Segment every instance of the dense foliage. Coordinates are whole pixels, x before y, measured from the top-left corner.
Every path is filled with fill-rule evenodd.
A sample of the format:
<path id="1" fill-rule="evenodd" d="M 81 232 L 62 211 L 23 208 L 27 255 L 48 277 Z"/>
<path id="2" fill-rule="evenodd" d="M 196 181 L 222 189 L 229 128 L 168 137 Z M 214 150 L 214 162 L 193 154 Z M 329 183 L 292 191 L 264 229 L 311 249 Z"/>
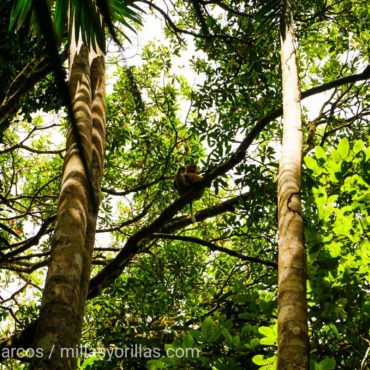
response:
<path id="1" fill-rule="evenodd" d="M 80 366 L 87 369 L 140 368 L 273 369 L 276 357 L 277 240 L 276 183 L 282 124 L 278 116 L 268 123 L 249 147 L 246 156 L 226 175 L 217 177 L 201 199 L 193 203 L 199 222 L 190 223 L 188 206 L 154 233 L 143 238 L 139 253 L 126 263 L 121 275 L 87 305 Z M 114 259 L 130 237 L 155 220 L 178 196 L 173 189 L 173 177 L 181 165 L 195 161 L 204 175 L 227 159 L 259 121 L 281 106 L 279 51 L 279 30 L 275 20 L 259 2 L 222 1 L 177 1 L 168 16 L 170 20 L 165 38 L 140 46 L 140 59 L 132 63 L 119 61 L 122 55 L 110 57 L 112 81 L 107 99 L 107 135 L 105 171 L 93 270 L 94 276 Z M 369 365 L 370 325 L 369 274 L 370 260 L 370 159 L 369 90 L 367 80 L 335 86 L 304 106 L 304 159 L 302 200 L 304 208 L 308 271 L 309 322 L 311 369 L 366 369 Z M 1 300 L 2 340 L 23 329 L 37 316 L 50 245 L 64 153 L 66 122 L 55 85 L 49 75 L 32 88 L 22 102 L 22 109 L 12 117 L 0 148 L 0 231 Z M 296 16 L 300 75 L 302 91 L 364 71 L 369 53 L 369 18 L 367 1 L 299 3 Z M 2 38 L 0 71 L 6 78 L 0 89 L 0 100 L 4 98 L 14 78 L 30 59 L 44 57 L 25 33 L 11 34 L 6 27 L 9 10 L 0 4 Z M 23 369 L 23 362 L 6 360 L 4 367 Z M 9 51 L 13 64 L 3 57 Z M 150 32 L 150 26 L 144 24 L 143 32 Z"/>

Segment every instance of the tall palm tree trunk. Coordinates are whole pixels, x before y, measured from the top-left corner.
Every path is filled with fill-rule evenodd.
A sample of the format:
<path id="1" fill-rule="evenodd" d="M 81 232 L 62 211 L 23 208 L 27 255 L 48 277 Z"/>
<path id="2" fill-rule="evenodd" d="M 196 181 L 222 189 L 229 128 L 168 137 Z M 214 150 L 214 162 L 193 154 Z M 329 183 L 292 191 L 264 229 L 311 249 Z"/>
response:
<path id="1" fill-rule="evenodd" d="M 101 186 L 103 174 L 106 127 L 105 92 L 105 59 L 103 53 L 99 51 L 97 54 L 90 51 L 90 74 L 92 98 L 91 112 L 92 118 L 92 159 L 90 171 L 91 175 L 90 184 L 92 188 L 94 204 L 89 203 L 87 228 L 86 232 L 84 261 L 85 261 L 81 283 L 81 294 L 85 303 L 87 297 L 90 279 L 91 263 L 91 259 L 95 242 L 96 229 L 99 199 L 101 194 Z"/>
<path id="2" fill-rule="evenodd" d="M 285 0 L 282 20 L 281 49 L 282 84 L 283 98 L 283 130 L 282 149 L 279 172 L 278 185 L 279 252 L 278 267 L 278 369 L 308 369 L 308 337 L 306 291 L 306 256 L 304 244 L 304 228 L 301 207 L 300 190 L 301 184 L 302 138 L 300 94 L 296 58 L 296 52 L 294 44 L 293 15 L 293 1 Z"/>
<path id="3" fill-rule="evenodd" d="M 81 334 L 84 304 L 86 299 L 90 275 L 92 253 L 95 239 L 95 232 L 103 166 L 105 131 L 105 116 L 104 93 L 105 88 L 104 71 L 104 57 L 102 53 L 90 53 L 84 45 L 77 47 L 72 44 L 70 52 L 70 88 L 74 113 L 77 123 L 79 134 L 76 138 L 71 126 L 67 138 L 67 147 L 55 228 L 48 271 L 37 328 L 35 347 L 43 349 L 43 356 L 34 358 L 31 369 L 75 369 L 76 365 Z M 81 147 L 92 178 L 88 179 L 80 153 Z M 92 189 L 89 195 L 89 185 Z"/>

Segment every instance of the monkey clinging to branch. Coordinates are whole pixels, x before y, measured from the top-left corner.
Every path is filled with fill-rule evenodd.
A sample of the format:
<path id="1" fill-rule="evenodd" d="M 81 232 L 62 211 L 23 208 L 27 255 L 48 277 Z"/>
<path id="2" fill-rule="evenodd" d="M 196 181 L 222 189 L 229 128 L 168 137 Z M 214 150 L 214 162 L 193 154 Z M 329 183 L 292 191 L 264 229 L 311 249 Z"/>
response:
<path id="1" fill-rule="evenodd" d="M 184 167 L 180 167 L 177 174 L 174 179 L 174 186 L 178 192 L 180 196 L 186 193 L 195 183 L 200 181 L 203 178 L 197 174 L 197 168 L 195 164 L 189 164 Z M 196 192 L 194 196 L 194 200 L 200 199 L 204 193 L 204 189 L 200 189 L 200 190 Z M 193 214 L 192 206 L 192 202 L 190 202 L 191 219 L 194 224 L 196 222 L 195 218 Z"/>

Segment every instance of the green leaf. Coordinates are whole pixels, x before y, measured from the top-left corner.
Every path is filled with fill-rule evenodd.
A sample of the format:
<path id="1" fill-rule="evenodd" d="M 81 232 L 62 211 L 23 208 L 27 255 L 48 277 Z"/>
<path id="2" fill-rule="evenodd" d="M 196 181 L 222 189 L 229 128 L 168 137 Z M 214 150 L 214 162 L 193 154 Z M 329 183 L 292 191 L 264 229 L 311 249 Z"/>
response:
<path id="1" fill-rule="evenodd" d="M 338 150 L 336 149 L 332 149 L 330 153 L 331 159 L 335 162 L 341 162 L 342 160 L 342 158 Z"/>
<path id="2" fill-rule="evenodd" d="M 339 154 L 342 159 L 346 159 L 348 157 L 349 151 L 349 142 L 347 138 L 346 137 L 342 139 L 338 145 L 337 150 Z"/>
<path id="3" fill-rule="evenodd" d="M 264 364 L 268 363 L 264 357 L 264 355 L 256 355 L 252 358 L 252 362 L 257 365 L 266 365 Z"/>
<path id="4" fill-rule="evenodd" d="M 240 339 L 239 335 L 237 335 L 233 337 L 233 344 L 236 348 L 237 347 L 240 345 Z"/>
<path id="5" fill-rule="evenodd" d="M 192 348 L 194 343 L 194 339 L 192 335 L 189 333 L 188 333 L 184 336 L 183 341 L 183 343 L 186 348 Z"/>
<path id="6" fill-rule="evenodd" d="M 327 155 L 325 151 L 321 146 L 317 146 L 316 149 L 315 154 L 316 158 L 321 159 L 327 160 L 325 159 L 327 159 Z"/>
<path id="7" fill-rule="evenodd" d="M 270 358 L 265 358 L 264 355 L 255 355 L 254 357 L 253 355 L 252 361 L 254 364 L 262 366 L 263 365 L 270 365 L 274 363 L 275 361 L 275 356 L 269 357 Z"/>
<path id="8" fill-rule="evenodd" d="M 313 171 L 315 173 L 319 172 L 320 168 L 315 158 L 311 157 L 305 157 L 304 160 L 306 167 Z"/>
<path id="9" fill-rule="evenodd" d="M 60 42 L 64 34 L 65 29 L 68 22 L 68 1 L 62 0 L 57 0 L 56 3 L 55 7 L 54 22 L 56 35 L 58 39 L 59 43 Z"/>
<path id="10" fill-rule="evenodd" d="M 212 319 L 209 317 L 207 317 L 203 322 L 201 327 L 201 331 L 205 339 L 208 340 L 212 337 L 214 324 Z"/>
<path id="11" fill-rule="evenodd" d="M 260 339 L 260 344 L 268 346 L 273 345 L 277 344 L 276 343 L 276 342 L 275 338 L 269 337 L 265 337 Z"/>
<path id="12" fill-rule="evenodd" d="M 356 140 L 353 146 L 353 152 L 356 154 L 364 150 L 364 142 L 361 140 Z"/>
<path id="13" fill-rule="evenodd" d="M 249 349 L 254 350 L 260 343 L 260 339 L 258 338 L 253 338 L 248 342 L 250 343 L 245 343 L 245 347 Z"/>
<path id="14" fill-rule="evenodd" d="M 321 370 L 333 370 L 335 368 L 336 364 L 336 362 L 334 358 L 330 357 L 331 358 L 327 358 L 319 362 L 318 369 Z"/>
<path id="15" fill-rule="evenodd" d="M 260 339 L 260 343 L 264 345 L 275 345 L 277 341 L 276 334 L 276 326 L 272 327 L 269 327 L 263 326 L 258 328 L 259 333 L 261 333 L 264 337 Z"/>
<path id="16" fill-rule="evenodd" d="M 341 178 L 341 171 L 342 161 L 341 159 L 337 159 L 339 158 L 339 155 L 337 155 L 337 158 L 335 161 L 330 161 L 326 162 L 325 167 L 327 169 L 329 176 L 330 180 L 335 183 L 337 183 Z M 335 150 L 334 149 L 331 153 L 333 154 L 334 150 L 337 154 L 338 152 Z"/>
<path id="17" fill-rule="evenodd" d="M 96 355 L 97 356 L 91 356 L 87 358 L 84 362 L 80 364 L 78 368 L 81 369 L 85 369 L 89 367 L 89 365 L 91 365 L 95 362 L 99 362 L 97 361 L 101 360 L 100 356 Z M 79 357 L 79 361 L 83 361 L 80 359 Z"/>
<path id="18" fill-rule="evenodd" d="M 227 329 L 223 327 L 222 326 L 221 332 L 222 334 L 225 338 L 225 342 L 228 347 L 231 348 L 233 347 L 233 340 L 231 335 Z"/>
<path id="19" fill-rule="evenodd" d="M 162 359 L 157 359 L 155 360 L 149 360 L 146 365 L 147 365 L 149 369 L 167 369 L 168 367 L 167 363 Z"/>
<path id="20" fill-rule="evenodd" d="M 261 333 L 263 335 L 268 337 L 269 336 L 273 336 L 274 334 L 274 332 L 272 328 L 270 327 L 263 326 L 258 328 L 259 333 Z"/>
<path id="21" fill-rule="evenodd" d="M 29 13 L 32 9 L 32 0 L 19 0 L 14 3 L 10 17 L 9 30 L 15 29 L 17 31 L 25 22 L 29 14 Z"/>

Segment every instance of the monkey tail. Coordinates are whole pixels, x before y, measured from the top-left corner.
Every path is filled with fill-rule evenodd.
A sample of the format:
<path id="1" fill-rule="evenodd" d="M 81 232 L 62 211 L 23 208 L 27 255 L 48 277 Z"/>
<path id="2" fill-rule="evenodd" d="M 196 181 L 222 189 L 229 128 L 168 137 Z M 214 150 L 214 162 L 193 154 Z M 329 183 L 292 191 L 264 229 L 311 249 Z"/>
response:
<path id="1" fill-rule="evenodd" d="M 193 213 L 192 202 L 190 202 L 190 210 L 192 223 L 196 223 L 196 220 Z"/>

